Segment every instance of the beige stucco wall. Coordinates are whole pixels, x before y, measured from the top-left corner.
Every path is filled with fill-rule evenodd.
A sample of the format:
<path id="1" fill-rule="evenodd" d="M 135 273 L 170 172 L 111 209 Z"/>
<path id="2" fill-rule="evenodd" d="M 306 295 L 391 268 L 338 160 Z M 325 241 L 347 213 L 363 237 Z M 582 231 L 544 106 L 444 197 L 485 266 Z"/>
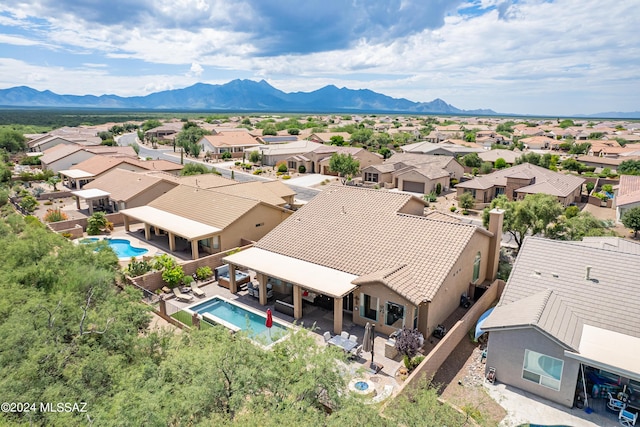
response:
<path id="1" fill-rule="evenodd" d="M 221 250 L 228 250 L 242 245 L 241 239 L 246 239 L 250 241 L 256 241 L 263 237 L 269 232 L 292 214 L 292 212 L 264 204 L 258 204 L 248 212 L 223 230 L 220 238 Z M 256 224 L 264 224 L 257 228 Z"/>
<path id="2" fill-rule="evenodd" d="M 364 284 L 354 291 L 354 299 L 353 322 L 359 325 L 365 326 L 367 322 L 371 322 L 375 323 L 377 332 L 388 335 L 400 328 L 385 326 L 386 306 L 387 301 L 405 306 L 404 317 L 404 325 L 412 329 L 413 325 L 414 310 L 415 306 L 405 299 L 381 283 Z M 362 293 L 378 298 L 378 319 L 376 320 L 366 318 L 360 316 L 360 305 L 363 300 Z M 359 303 L 356 307 L 355 300 L 357 298 Z"/>
<path id="3" fill-rule="evenodd" d="M 454 159 L 451 159 L 453 160 L 449 162 L 444 169 L 451 174 L 451 178 L 454 178 L 460 180 L 460 179 L 464 174 L 464 166 L 463 166 Z M 449 184 L 447 181 L 447 186 L 448 188 Z"/>
<path id="4" fill-rule="evenodd" d="M 130 208 L 142 206 L 145 206 L 160 196 L 177 186 L 177 184 L 165 181 L 162 181 L 149 188 L 143 192 L 131 198 L 126 204 L 126 208 Z"/>
<path id="5" fill-rule="evenodd" d="M 526 329 L 493 331 L 489 333 L 488 350 L 486 366 L 496 367 L 496 378 L 500 382 L 540 396 L 568 407 L 572 407 L 577 380 L 579 373 L 579 361 L 564 357 L 564 349 L 556 343 L 532 328 Z M 522 378 L 525 348 L 526 349 L 563 360 L 564 363 L 559 391 L 543 386 Z"/>
<path id="6" fill-rule="evenodd" d="M 464 293 L 468 294 L 469 286 L 472 281 L 473 275 L 474 260 L 477 252 L 481 253 L 480 275 L 476 283 L 481 283 L 486 279 L 490 280 L 494 279 L 486 276 L 488 265 L 490 236 L 476 232 L 445 279 L 436 295 L 429 305 L 428 322 L 428 333 L 430 334 L 439 323 L 443 323 L 450 314 L 459 306 L 460 300 L 460 296 Z"/>

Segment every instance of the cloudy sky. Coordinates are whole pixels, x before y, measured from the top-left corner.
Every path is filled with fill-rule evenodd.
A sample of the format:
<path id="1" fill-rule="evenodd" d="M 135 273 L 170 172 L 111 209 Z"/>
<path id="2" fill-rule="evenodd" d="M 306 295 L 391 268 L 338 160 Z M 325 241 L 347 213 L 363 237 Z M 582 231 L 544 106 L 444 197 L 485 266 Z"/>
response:
<path id="1" fill-rule="evenodd" d="M 24 85 L 61 94 L 138 96 L 161 90 L 183 88 L 198 82 L 221 84 L 237 78 L 266 81 L 282 91 L 313 91 L 328 84 L 355 89 L 366 88 L 395 97 L 425 102 L 440 98 L 461 109 L 490 108 L 501 113 L 565 115 L 618 111 L 640 111 L 640 41 L 638 4 L 630 0 L 145 0 L 2 0 L 0 7 L 0 89 Z"/>

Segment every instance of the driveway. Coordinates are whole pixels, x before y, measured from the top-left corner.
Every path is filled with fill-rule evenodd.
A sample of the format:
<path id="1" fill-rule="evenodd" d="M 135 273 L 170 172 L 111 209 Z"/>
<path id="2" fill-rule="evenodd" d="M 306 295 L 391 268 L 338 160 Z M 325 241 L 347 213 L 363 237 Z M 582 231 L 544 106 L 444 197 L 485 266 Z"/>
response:
<path id="1" fill-rule="evenodd" d="M 326 180 L 335 181 L 337 178 L 334 176 L 318 174 L 306 174 L 306 175 L 290 179 L 287 183 L 288 184 L 300 187 L 313 187 L 317 185 Z"/>

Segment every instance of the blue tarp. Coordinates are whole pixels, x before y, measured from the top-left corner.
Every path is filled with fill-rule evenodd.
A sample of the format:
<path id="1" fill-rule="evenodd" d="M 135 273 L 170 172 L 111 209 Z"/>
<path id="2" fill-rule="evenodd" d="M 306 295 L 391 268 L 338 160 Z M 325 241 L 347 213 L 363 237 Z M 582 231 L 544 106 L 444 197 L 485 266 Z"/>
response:
<path id="1" fill-rule="evenodd" d="M 490 315 L 494 308 L 492 307 L 482 314 L 478 320 L 476 325 L 475 332 L 475 338 L 476 342 L 477 340 L 484 332 L 481 328 L 482 325 L 486 318 Z"/>

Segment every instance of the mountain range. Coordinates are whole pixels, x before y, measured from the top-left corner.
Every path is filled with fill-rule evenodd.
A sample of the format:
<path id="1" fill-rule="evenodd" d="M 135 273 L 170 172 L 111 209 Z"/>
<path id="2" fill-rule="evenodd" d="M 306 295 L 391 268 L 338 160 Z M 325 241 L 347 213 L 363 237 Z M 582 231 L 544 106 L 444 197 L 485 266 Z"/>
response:
<path id="1" fill-rule="evenodd" d="M 233 111 L 278 112 L 371 112 L 492 115 L 498 114 L 491 109 L 461 110 L 440 99 L 436 99 L 430 102 L 415 102 L 402 98 L 395 98 L 366 89 L 356 90 L 329 85 L 311 92 L 297 92 L 287 93 L 275 88 L 265 81 L 241 80 L 237 79 L 225 84 L 217 85 L 198 83 L 187 88 L 162 91 L 143 96 L 125 97 L 114 95 L 60 95 L 47 90 L 41 91 L 25 86 L 14 87 L 0 90 L 0 107 L 76 108 L 158 110 Z"/>

